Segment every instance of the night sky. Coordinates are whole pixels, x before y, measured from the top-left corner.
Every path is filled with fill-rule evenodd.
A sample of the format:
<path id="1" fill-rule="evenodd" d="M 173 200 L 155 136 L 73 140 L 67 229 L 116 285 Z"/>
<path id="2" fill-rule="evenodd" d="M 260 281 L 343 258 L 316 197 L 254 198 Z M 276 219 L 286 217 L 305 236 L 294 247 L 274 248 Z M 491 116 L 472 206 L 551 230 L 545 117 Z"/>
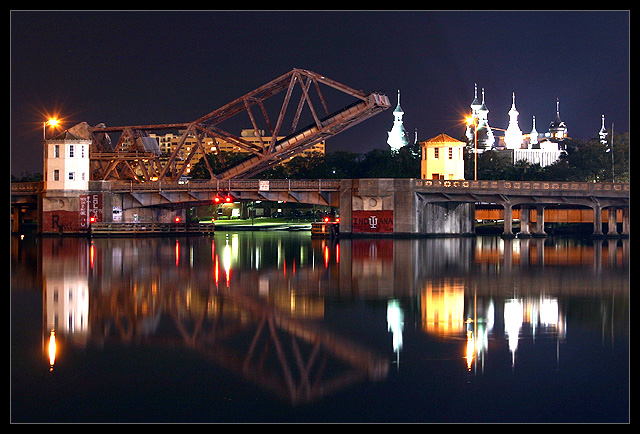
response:
<path id="1" fill-rule="evenodd" d="M 63 129 L 84 121 L 92 125 L 102 122 L 109 126 L 189 122 L 222 106 L 294 68 L 308 69 L 344 84 L 367 92 L 384 90 L 389 96 L 393 107 L 327 140 L 327 151 L 348 150 L 361 153 L 386 148 L 387 131 L 391 130 L 397 90 L 401 91 L 404 124 L 412 140 L 417 128 L 419 141 L 444 133 L 460 139 L 464 131 L 463 119 L 469 114 L 475 82 L 484 90 L 490 126 L 507 129 L 511 94 L 515 91 L 521 131 L 528 134 L 535 114 L 537 131 L 545 133 L 555 116 L 556 98 L 560 99 L 560 114 L 571 138 L 586 139 L 596 136 L 604 113 L 609 130 L 614 122 L 616 132 L 629 131 L 629 59 L 630 11 L 516 11 L 512 12 L 446 11 L 334 11 L 260 11 L 116 12 L 104 11 L 66 12 L 11 11 L 11 174 L 42 172 L 42 124 L 49 114 L 56 114 L 64 120 Z"/>

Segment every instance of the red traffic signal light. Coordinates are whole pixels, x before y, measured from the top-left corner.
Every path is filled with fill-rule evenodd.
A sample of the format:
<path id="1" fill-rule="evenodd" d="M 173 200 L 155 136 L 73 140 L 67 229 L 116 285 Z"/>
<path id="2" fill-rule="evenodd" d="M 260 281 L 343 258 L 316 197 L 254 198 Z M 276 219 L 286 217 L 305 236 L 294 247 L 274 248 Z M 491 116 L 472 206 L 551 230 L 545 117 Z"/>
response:
<path id="1" fill-rule="evenodd" d="M 233 203 L 235 199 L 232 195 L 228 194 L 225 194 L 221 195 L 217 195 L 213 198 L 213 202 L 216 204 L 225 203 Z"/>

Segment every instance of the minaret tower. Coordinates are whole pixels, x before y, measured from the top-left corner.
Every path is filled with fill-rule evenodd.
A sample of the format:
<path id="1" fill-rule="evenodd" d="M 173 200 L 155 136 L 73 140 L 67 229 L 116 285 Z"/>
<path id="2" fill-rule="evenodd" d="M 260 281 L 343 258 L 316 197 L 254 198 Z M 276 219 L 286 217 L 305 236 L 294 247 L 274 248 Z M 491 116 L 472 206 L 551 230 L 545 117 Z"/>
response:
<path id="1" fill-rule="evenodd" d="M 485 103 L 485 93 L 483 87 L 482 92 L 482 102 L 480 106 L 477 110 L 478 116 L 478 128 L 477 132 L 478 140 L 478 148 L 484 150 L 490 150 L 493 146 L 495 142 L 494 136 L 492 131 L 488 123 L 488 115 L 489 111 Z"/>
<path id="2" fill-rule="evenodd" d="M 602 144 L 606 144 L 607 142 L 608 131 L 606 130 L 605 125 L 605 117 L 606 116 L 602 115 L 602 123 L 601 128 L 599 132 L 599 137 L 600 141 Z"/>
<path id="3" fill-rule="evenodd" d="M 560 119 L 559 112 L 559 99 L 557 99 L 556 106 L 556 116 L 554 120 L 550 123 L 549 130 L 549 134 L 553 139 L 562 140 L 567 137 L 567 128 L 565 123 Z"/>
<path id="4" fill-rule="evenodd" d="M 530 134 L 530 139 L 529 148 L 531 148 L 534 146 L 532 145 L 538 144 L 538 136 L 539 134 L 536 129 L 535 124 L 535 116 L 533 116 L 533 127 Z"/>
<path id="5" fill-rule="evenodd" d="M 400 105 L 400 92 L 398 89 L 398 101 L 397 106 L 393 112 L 394 118 L 394 123 L 392 129 L 388 133 L 388 138 L 387 142 L 390 147 L 392 152 L 398 152 L 400 148 L 407 145 L 409 142 L 406 131 L 403 125 L 403 119 L 404 112 Z"/>
<path id="6" fill-rule="evenodd" d="M 520 149 L 522 144 L 522 132 L 518 125 L 518 117 L 519 113 L 515 106 L 515 91 L 512 95 L 512 105 L 510 111 L 508 112 L 510 120 L 508 127 L 505 133 L 505 144 L 507 149 Z"/>
<path id="7" fill-rule="evenodd" d="M 477 93 L 477 85 L 478 84 L 474 83 L 474 98 L 469 107 L 473 110 L 471 115 L 473 122 L 468 124 L 466 132 L 466 136 L 470 144 L 474 139 L 474 123 L 478 123 L 479 119 L 478 118 L 478 111 L 482 106 L 478 100 Z"/>

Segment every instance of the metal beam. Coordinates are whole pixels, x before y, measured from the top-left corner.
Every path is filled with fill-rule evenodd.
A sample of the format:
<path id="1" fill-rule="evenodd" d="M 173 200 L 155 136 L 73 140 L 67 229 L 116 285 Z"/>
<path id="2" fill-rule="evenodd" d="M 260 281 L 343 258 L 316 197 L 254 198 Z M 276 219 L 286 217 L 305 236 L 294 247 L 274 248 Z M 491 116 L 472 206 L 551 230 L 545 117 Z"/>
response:
<path id="1" fill-rule="evenodd" d="M 122 140 L 128 136 L 134 143 L 137 135 L 145 135 L 148 131 L 172 129 L 185 129 L 177 147 L 165 161 L 156 157 L 152 159 L 158 168 L 141 167 L 139 175 L 132 171 L 131 179 L 149 182 L 150 173 L 158 173 L 158 180 L 175 179 L 172 169 L 189 134 L 194 134 L 201 140 L 206 136 L 223 139 L 238 146 L 249 154 L 248 158 L 215 175 L 208 166 L 209 171 L 216 179 L 247 178 L 275 165 L 348 128 L 390 107 L 389 99 L 385 95 L 377 93 L 367 94 L 308 70 L 294 69 L 227 104 L 189 123 L 156 124 L 115 127 L 107 127 L 102 124 L 88 129 L 96 142 L 110 132 L 121 132 L 121 137 L 114 157 L 117 162 L 113 167 L 130 159 L 128 153 L 120 150 Z M 268 144 L 261 139 L 259 147 L 224 130 L 220 124 L 243 112 L 247 112 L 250 123 L 255 130 L 261 130 L 259 122 L 263 122 L 272 135 Z M 356 100 L 352 103 L 330 114 L 326 93 L 321 92 L 321 84 Z M 284 100 L 279 104 L 275 127 L 271 122 L 265 102 L 285 90 Z M 311 83 L 327 116 L 321 119 L 312 101 Z M 289 107 L 299 84 L 300 95 L 292 119 L 288 119 Z M 297 128 L 304 110 L 309 110 L 312 123 L 306 127 Z M 258 119 L 250 109 L 255 105 L 259 107 L 264 119 Z M 289 120 L 291 133 L 283 139 L 281 132 Z M 93 148 L 104 151 L 97 142 Z M 336 102 L 340 108 L 345 102 Z M 104 180 L 109 174 L 102 174 Z"/>

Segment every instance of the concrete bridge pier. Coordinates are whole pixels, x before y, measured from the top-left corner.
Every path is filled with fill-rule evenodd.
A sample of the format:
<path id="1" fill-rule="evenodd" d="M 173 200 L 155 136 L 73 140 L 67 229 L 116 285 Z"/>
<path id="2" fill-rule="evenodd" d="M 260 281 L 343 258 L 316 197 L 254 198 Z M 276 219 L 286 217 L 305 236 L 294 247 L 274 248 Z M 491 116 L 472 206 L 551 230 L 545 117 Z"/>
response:
<path id="1" fill-rule="evenodd" d="M 602 227 L 602 209 L 604 208 L 597 204 L 592 206 L 594 214 L 594 224 L 593 229 L 592 236 L 597 237 L 603 236 Z"/>
<path id="2" fill-rule="evenodd" d="M 530 231 L 530 207 L 527 205 L 520 205 L 520 230 L 518 234 L 519 238 L 531 237 L 532 235 Z"/>
<path id="3" fill-rule="evenodd" d="M 546 237 L 547 235 L 544 228 L 545 221 L 544 216 L 544 205 L 536 205 L 536 223 L 535 230 L 532 235 L 535 237 Z"/>
<path id="4" fill-rule="evenodd" d="M 629 207 L 623 207 L 622 210 L 622 231 L 621 235 L 626 236 L 630 235 L 629 234 Z"/>
<path id="5" fill-rule="evenodd" d="M 618 235 L 617 228 L 617 211 L 616 207 L 609 207 L 608 210 L 608 225 L 607 236 L 616 236 Z"/>
<path id="6" fill-rule="evenodd" d="M 512 210 L 513 205 L 509 202 L 503 203 L 504 212 L 503 229 L 503 233 L 501 234 L 502 238 L 514 238 L 515 236 L 513 233 L 512 222 L 512 218 L 513 214 Z"/>
<path id="7" fill-rule="evenodd" d="M 629 207 L 623 207 L 619 208 L 611 205 L 608 209 L 608 228 L 606 236 L 611 237 L 623 236 L 625 237 L 629 235 Z M 622 222 L 621 220 L 622 226 L 621 231 L 622 232 L 618 233 L 618 223 L 617 219 L 618 215 L 618 210 L 621 210 Z"/>

